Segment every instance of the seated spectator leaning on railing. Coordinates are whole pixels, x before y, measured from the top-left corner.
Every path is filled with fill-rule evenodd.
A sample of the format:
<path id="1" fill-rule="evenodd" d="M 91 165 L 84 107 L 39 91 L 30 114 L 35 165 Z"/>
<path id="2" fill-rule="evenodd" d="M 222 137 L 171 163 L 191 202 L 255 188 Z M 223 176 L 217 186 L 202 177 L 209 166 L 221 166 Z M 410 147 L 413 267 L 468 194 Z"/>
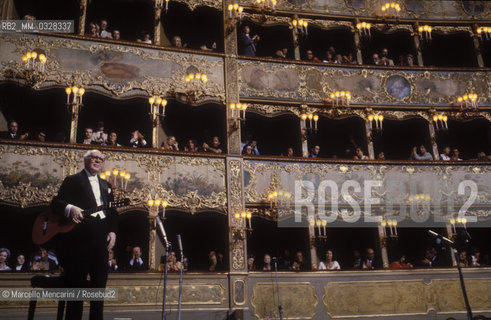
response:
<path id="1" fill-rule="evenodd" d="M 8 130 L 7 132 L 3 132 L 0 134 L 0 138 L 4 139 L 15 140 L 26 140 L 30 133 L 26 132 L 21 135 L 18 130 L 19 128 L 18 123 L 13 120 L 8 123 Z"/>
<path id="2" fill-rule="evenodd" d="M 420 160 L 429 161 L 433 160 L 433 156 L 428 152 L 427 151 L 425 146 L 424 145 L 420 145 L 418 149 L 415 145 L 413 148 L 410 158 L 410 160 Z"/>

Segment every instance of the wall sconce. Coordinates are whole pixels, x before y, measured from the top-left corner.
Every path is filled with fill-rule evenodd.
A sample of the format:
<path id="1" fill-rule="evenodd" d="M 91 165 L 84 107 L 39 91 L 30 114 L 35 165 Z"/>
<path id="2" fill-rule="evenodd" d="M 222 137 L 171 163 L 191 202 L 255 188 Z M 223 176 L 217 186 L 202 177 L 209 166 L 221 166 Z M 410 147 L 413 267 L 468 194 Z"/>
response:
<path id="1" fill-rule="evenodd" d="M 158 216 L 159 214 L 159 209 L 161 205 L 162 207 L 162 218 L 166 219 L 165 218 L 165 210 L 168 205 L 168 201 L 159 199 L 158 198 L 156 199 L 149 199 L 147 202 L 149 212 L 149 216 Z"/>
<path id="2" fill-rule="evenodd" d="M 229 108 L 231 112 L 231 116 L 234 121 L 245 121 L 246 111 L 248 106 L 244 103 L 231 103 L 229 106 Z"/>
<path id="3" fill-rule="evenodd" d="M 470 93 L 462 96 L 460 96 L 457 98 L 457 102 L 459 103 L 462 110 L 469 108 L 474 108 L 476 111 L 478 107 L 478 95 L 474 93 Z"/>
<path id="4" fill-rule="evenodd" d="M 242 17 L 244 8 L 237 3 L 233 3 L 235 4 L 229 4 L 228 6 L 229 18 L 233 19 L 237 19 L 242 20 Z"/>
<path id="5" fill-rule="evenodd" d="M 419 35 L 421 39 L 426 40 L 432 40 L 431 31 L 432 33 L 432 27 L 427 25 L 423 25 L 425 26 L 419 26 L 418 29 Z"/>
<path id="6" fill-rule="evenodd" d="M 274 191 L 269 193 L 267 197 L 270 203 L 270 207 L 273 208 L 273 206 L 277 207 L 278 205 L 288 201 L 291 199 L 292 195 L 290 192 L 281 190 L 277 190 L 279 191 Z"/>
<path id="7" fill-rule="evenodd" d="M 482 40 L 484 39 L 482 35 L 484 32 L 485 40 L 490 40 L 491 38 L 491 27 L 478 27 L 476 30 L 477 33 L 481 41 Z"/>
<path id="8" fill-rule="evenodd" d="M 400 4 L 393 2 L 388 2 L 383 5 L 382 4 L 381 10 L 383 15 L 389 17 L 398 17 L 401 10 Z"/>
<path id="9" fill-rule="evenodd" d="M 448 130 L 448 123 L 447 125 L 448 116 L 443 114 L 435 115 L 437 114 L 434 114 L 432 119 L 436 130 Z"/>
<path id="10" fill-rule="evenodd" d="M 301 129 L 304 130 L 308 130 L 317 132 L 318 128 L 317 124 L 319 119 L 319 116 L 311 113 L 308 114 L 304 113 L 300 115 L 301 123 Z M 307 123 L 307 119 L 309 120 Z"/>
<path id="11" fill-rule="evenodd" d="M 77 116 L 80 109 L 83 105 L 82 100 L 82 98 L 85 92 L 85 89 L 74 85 L 74 86 L 64 88 L 67 95 L 67 99 L 66 103 L 67 107 L 72 109 L 68 111 L 72 113 L 72 119 L 74 119 L 73 117 Z"/>
<path id="12" fill-rule="evenodd" d="M 24 76 L 28 84 L 32 86 L 36 85 L 39 82 L 44 80 L 45 76 L 45 66 L 47 61 L 47 57 L 43 53 L 39 53 L 35 51 L 29 52 L 22 56 L 22 60 L 24 64 Z"/>
<path id="13" fill-rule="evenodd" d="M 464 217 L 459 217 L 455 218 L 451 218 L 449 221 L 451 225 L 451 229 L 452 233 L 450 236 L 453 237 L 451 236 L 457 235 L 456 224 L 461 224 L 463 228 L 466 228 L 467 219 Z"/>
<path id="14" fill-rule="evenodd" d="M 255 5 L 260 9 L 266 11 L 273 11 L 276 9 L 277 1 L 278 0 L 256 0 L 256 1 Z"/>
<path id="15" fill-rule="evenodd" d="M 158 96 L 153 96 L 149 97 L 148 101 L 151 107 L 151 111 L 150 114 L 154 117 L 161 116 L 159 117 L 164 117 L 165 115 L 165 108 L 168 102 L 167 100 L 162 98 Z"/>
<path id="16" fill-rule="evenodd" d="M 117 168 L 113 168 L 112 170 L 106 170 L 100 174 L 100 178 L 112 183 L 113 184 L 113 188 L 117 188 L 118 184 L 118 180 L 120 180 L 120 186 L 122 190 L 126 190 L 128 182 L 131 178 L 131 174 L 122 169 L 121 170 Z"/>
<path id="17" fill-rule="evenodd" d="M 164 0 L 155 0 L 155 8 L 159 9 L 161 10 L 163 6 Z M 165 9 L 167 12 L 168 8 L 168 5 L 170 0 L 165 0 Z"/>
<path id="18" fill-rule="evenodd" d="M 356 24 L 356 27 L 360 35 L 361 36 L 365 36 L 370 37 L 371 35 L 370 31 L 371 27 L 371 23 L 362 22 Z"/>
<path id="19" fill-rule="evenodd" d="M 308 21 L 306 20 L 295 18 L 291 20 L 291 27 L 295 32 L 296 34 L 300 34 L 306 36 L 308 35 Z"/>
<path id="20" fill-rule="evenodd" d="M 383 115 L 375 114 L 369 114 L 368 117 L 369 125 L 371 130 L 378 130 L 382 131 L 383 129 L 383 123 L 384 117 Z"/>
<path id="21" fill-rule="evenodd" d="M 398 237 L 397 228 L 397 224 L 398 224 L 397 220 L 388 220 L 384 218 L 383 219 L 380 223 L 380 224 L 382 228 L 382 236 L 385 238 L 389 237 L 390 238 L 396 238 Z M 389 230 L 389 232 L 387 232 L 387 227 Z"/>
<path id="22" fill-rule="evenodd" d="M 234 215 L 234 217 L 236 224 L 239 228 L 244 226 L 245 224 L 245 228 L 249 231 L 252 231 L 252 225 L 251 223 L 252 213 L 248 211 L 243 211 L 241 212 L 236 212 Z"/>
<path id="23" fill-rule="evenodd" d="M 330 99 L 333 101 L 333 105 L 335 101 L 336 106 L 342 105 L 345 104 L 348 108 L 352 97 L 350 91 L 336 91 L 330 94 Z"/>
<path id="24" fill-rule="evenodd" d="M 327 238 L 327 229 L 326 231 L 327 222 L 326 220 L 316 219 L 318 220 L 313 219 L 309 219 L 309 233 L 312 237 L 316 237 L 320 239 L 324 239 Z"/>
<path id="25" fill-rule="evenodd" d="M 206 85 L 208 81 L 208 76 L 203 73 L 189 73 L 185 78 L 185 94 L 189 103 L 194 103 L 202 96 L 204 96 L 204 92 L 206 88 Z"/>

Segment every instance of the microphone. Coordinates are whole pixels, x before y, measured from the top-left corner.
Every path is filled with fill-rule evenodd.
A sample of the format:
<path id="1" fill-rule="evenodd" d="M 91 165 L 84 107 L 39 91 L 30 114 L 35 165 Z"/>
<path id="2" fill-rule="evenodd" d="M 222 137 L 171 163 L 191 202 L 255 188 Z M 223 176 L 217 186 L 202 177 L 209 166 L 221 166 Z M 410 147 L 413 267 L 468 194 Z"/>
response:
<path id="1" fill-rule="evenodd" d="M 181 238 L 181 236 L 179 233 L 177 236 L 178 246 L 181 253 L 182 255 L 183 250 Z"/>
<path id="2" fill-rule="evenodd" d="M 454 245 L 454 242 L 451 240 L 431 230 L 428 230 L 428 233 L 433 236 L 437 238 L 442 240 L 448 244 L 453 245 Z"/>
<path id="3" fill-rule="evenodd" d="M 167 239 L 166 233 L 162 222 L 160 218 L 160 217 L 157 216 L 156 219 L 157 225 L 159 230 L 162 237 L 160 239 L 163 245 L 167 248 L 171 245 L 170 244 Z"/>

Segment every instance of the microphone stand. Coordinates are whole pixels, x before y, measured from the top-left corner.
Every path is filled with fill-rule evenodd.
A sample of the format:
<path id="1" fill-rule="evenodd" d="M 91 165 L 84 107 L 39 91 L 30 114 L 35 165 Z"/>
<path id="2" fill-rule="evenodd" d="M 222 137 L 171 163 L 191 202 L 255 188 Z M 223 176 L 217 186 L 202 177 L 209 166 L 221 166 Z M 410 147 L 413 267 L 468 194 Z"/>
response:
<path id="1" fill-rule="evenodd" d="M 450 247 L 450 248 L 454 255 L 456 259 L 459 276 L 462 293 L 463 295 L 466 308 L 468 320 L 472 320 L 472 312 L 470 304 L 468 298 L 465 286 L 462 270 L 460 263 L 460 258 L 457 249 L 456 249 L 454 241 L 442 236 L 431 230 L 427 231 L 433 236 L 441 240 Z"/>
<path id="2" fill-rule="evenodd" d="M 161 241 L 163 242 L 166 248 L 165 262 L 164 267 L 164 280 L 163 291 L 162 312 L 162 319 L 165 320 L 166 318 L 165 308 L 166 306 L 166 293 L 167 289 L 168 267 L 168 259 L 171 247 L 171 243 L 167 239 L 164 228 L 162 222 L 158 216 L 156 218 L 157 224 L 162 235 Z"/>
<path id="3" fill-rule="evenodd" d="M 278 278 L 278 274 L 277 259 L 275 258 L 273 258 L 275 269 L 275 277 L 277 296 L 278 304 L 278 308 L 279 312 L 280 320 L 283 320 L 283 308 L 280 301 L 279 289 Z"/>
<path id="4" fill-rule="evenodd" d="M 183 249 L 180 235 L 177 235 L 177 237 L 180 253 L 180 268 L 179 287 L 178 304 L 177 319 L 180 320 L 181 318 L 181 305 L 182 297 L 183 277 L 183 262 L 184 260 Z"/>

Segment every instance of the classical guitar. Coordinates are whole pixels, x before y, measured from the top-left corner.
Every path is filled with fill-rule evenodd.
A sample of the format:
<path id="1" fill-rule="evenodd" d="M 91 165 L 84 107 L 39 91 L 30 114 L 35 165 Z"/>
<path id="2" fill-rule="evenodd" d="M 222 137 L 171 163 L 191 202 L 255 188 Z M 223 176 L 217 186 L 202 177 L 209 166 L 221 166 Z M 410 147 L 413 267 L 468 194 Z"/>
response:
<path id="1" fill-rule="evenodd" d="M 65 233 L 71 231 L 76 225 L 73 221 L 62 218 L 54 214 L 49 209 L 39 215 L 34 222 L 32 232 L 32 240 L 36 245 L 40 245 L 44 244 L 59 233 Z M 130 205 L 130 200 L 126 198 L 121 200 L 120 200 L 85 210 L 82 213 L 85 218 L 98 211 L 126 206 Z"/>

